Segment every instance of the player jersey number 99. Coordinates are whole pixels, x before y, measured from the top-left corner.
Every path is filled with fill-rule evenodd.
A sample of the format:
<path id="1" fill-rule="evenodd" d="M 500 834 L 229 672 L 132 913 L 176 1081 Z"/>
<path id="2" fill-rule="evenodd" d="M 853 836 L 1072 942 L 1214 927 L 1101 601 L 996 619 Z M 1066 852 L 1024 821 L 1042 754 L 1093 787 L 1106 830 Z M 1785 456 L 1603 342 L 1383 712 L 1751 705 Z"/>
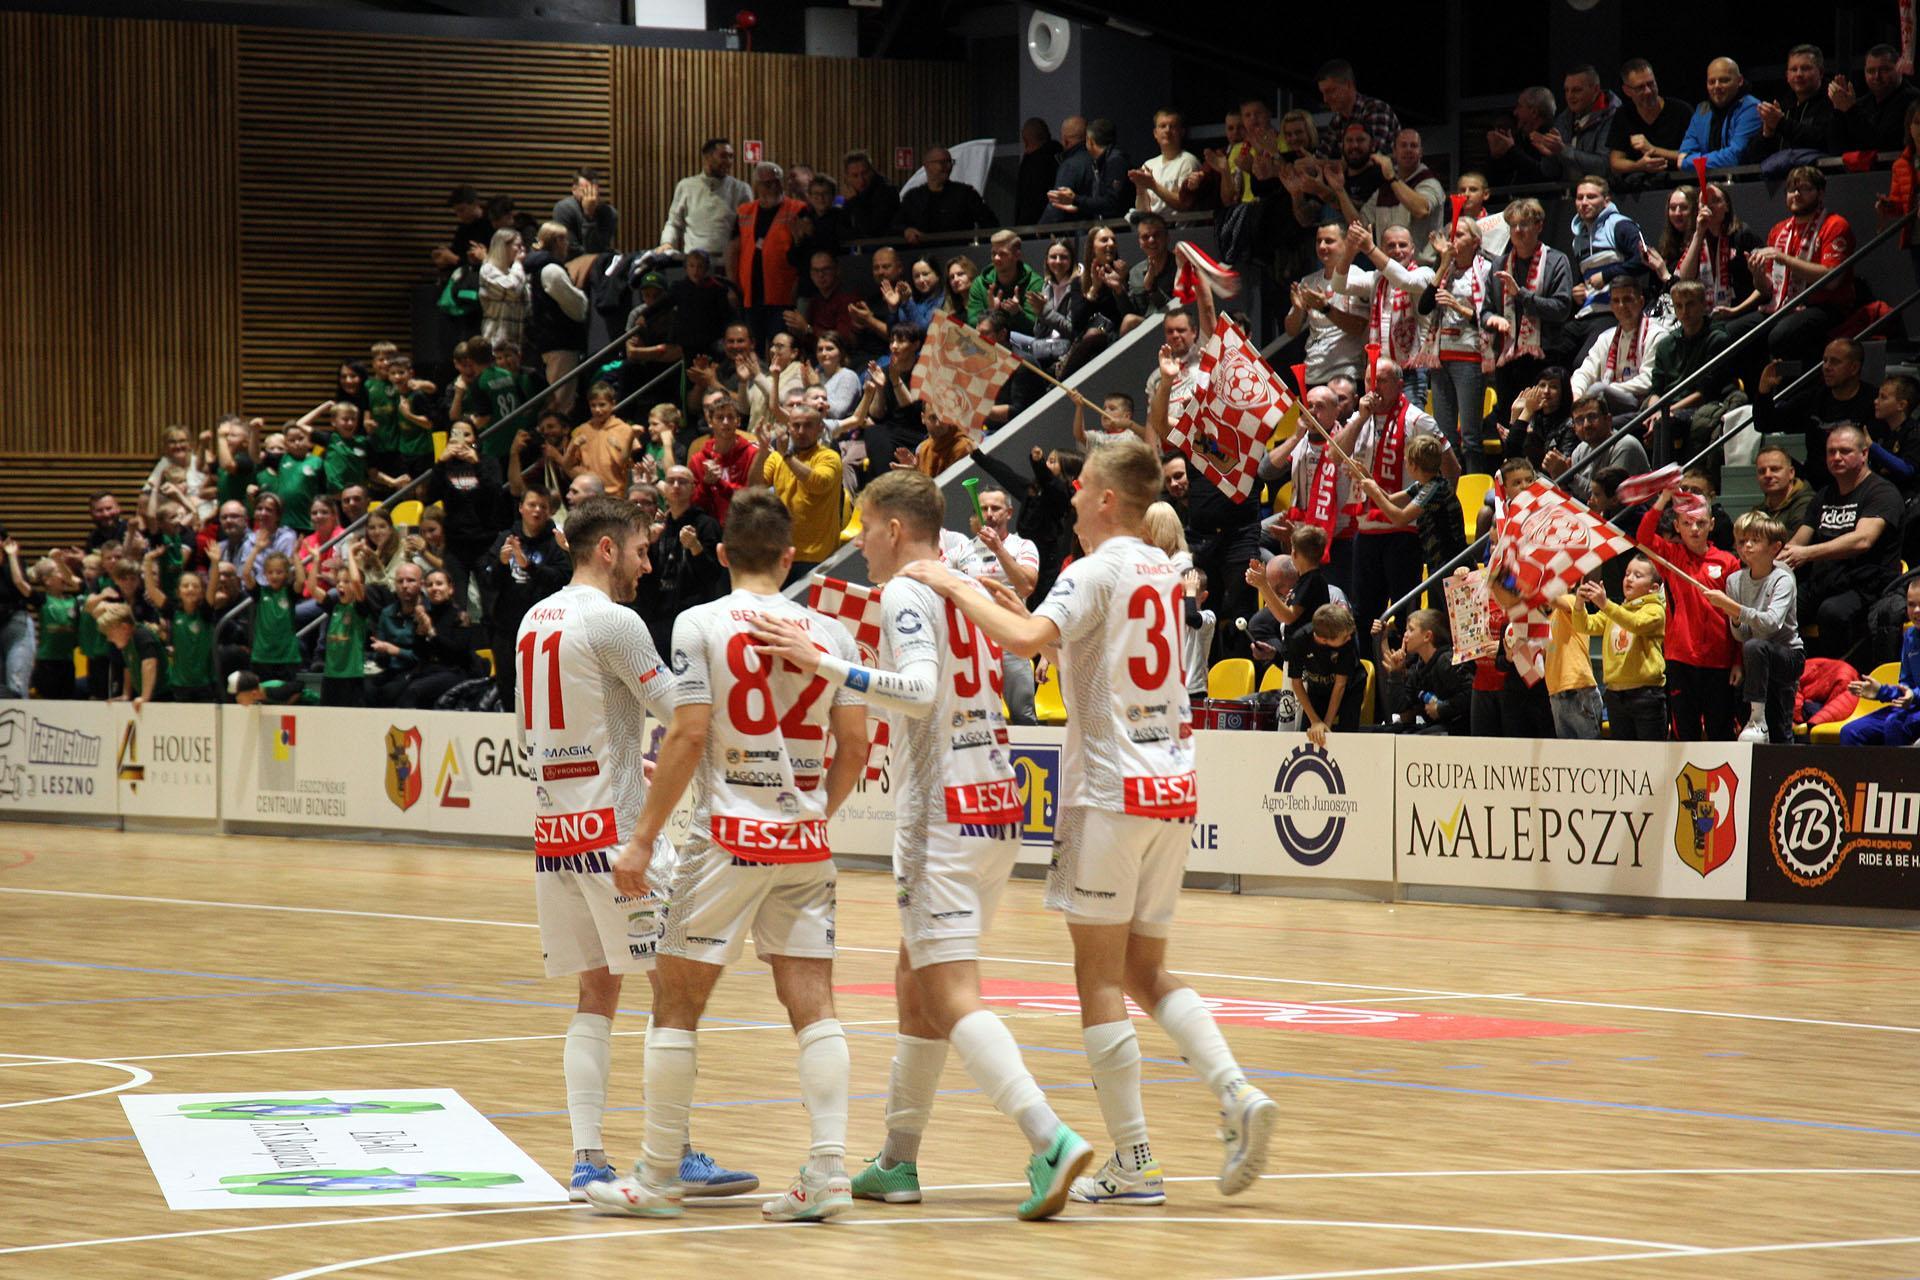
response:
<path id="1" fill-rule="evenodd" d="M 523 727 L 531 731 L 535 726 L 536 652 L 545 658 L 546 680 L 547 728 L 559 730 L 565 728 L 565 714 L 560 667 L 561 630 L 543 632 L 529 631 L 521 636 L 516 647 L 519 666 L 519 693 Z"/>
<path id="2" fill-rule="evenodd" d="M 986 669 L 985 679 L 997 697 L 1003 694 L 1002 652 L 998 644 L 980 632 L 976 624 L 948 600 L 945 609 L 950 648 L 954 659 L 954 689 L 956 696 L 964 700 L 978 696 L 982 688 L 982 666 Z"/>
<path id="3" fill-rule="evenodd" d="M 1177 628 L 1182 606 L 1182 590 L 1177 584 L 1171 593 L 1171 600 L 1155 585 L 1140 585 L 1132 594 L 1126 607 L 1129 620 L 1144 621 L 1145 653 L 1130 656 L 1127 663 L 1128 676 L 1138 689 L 1148 692 L 1156 691 L 1166 683 L 1182 654 Z M 1186 673 L 1179 672 L 1180 687 L 1185 688 Z"/>

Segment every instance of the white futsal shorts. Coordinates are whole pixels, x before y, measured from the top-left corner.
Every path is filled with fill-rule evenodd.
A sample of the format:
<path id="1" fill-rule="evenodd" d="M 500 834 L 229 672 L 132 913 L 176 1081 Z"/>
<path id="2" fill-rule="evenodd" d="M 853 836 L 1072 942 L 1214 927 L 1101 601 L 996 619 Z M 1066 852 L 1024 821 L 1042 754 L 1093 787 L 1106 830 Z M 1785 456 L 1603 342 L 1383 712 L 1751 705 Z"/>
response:
<path id="1" fill-rule="evenodd" d="M 926 831 L 924 851 L 909 851 L 898 837 L 892 853 L 903 939 L 913 969 L 947 962 L 978 959 L 981 936 L 990 923 L 1020 850 L 1014 825 L 975 828 L 1000 834 L 991 836 L 964 834 L 962 826 L 933 822 Z"/>
<path id="2" fill-rule="evenodd" d="M 775 956 L 829 959 L 833 958 L 836 875 L 832 859 L 793 863 L 760 863 L 737 859 L 710 841 L 695 834 L 685 846 L 665 914 L 659 949 L 664 954 L 718 966 L 738 960 L 750 931 L 760 958 Z"/>
<path id="3" fill-rule="evenodd" d="M 1130 925 L 1132 933 L 1163 938 L 1170 932 L 1191 841 L 1191 821 L 1144 818 L 1081 805 L 1063 809 L 1056 823 L 1053 860 L 1045 893 L 1046 908 L 1064 912 L 1071 923 Z"/>
<path id="4" fill-rule="evenodd" d="M 538 859 L 535 880 L 538 919 L 546 976 L 557 977 L 603 967 L 616 974 L 646 972 L 653 968 L 663 902 L 660 896 L 628 897 L 617 890 L 607 864 L 616 850 Z"/>

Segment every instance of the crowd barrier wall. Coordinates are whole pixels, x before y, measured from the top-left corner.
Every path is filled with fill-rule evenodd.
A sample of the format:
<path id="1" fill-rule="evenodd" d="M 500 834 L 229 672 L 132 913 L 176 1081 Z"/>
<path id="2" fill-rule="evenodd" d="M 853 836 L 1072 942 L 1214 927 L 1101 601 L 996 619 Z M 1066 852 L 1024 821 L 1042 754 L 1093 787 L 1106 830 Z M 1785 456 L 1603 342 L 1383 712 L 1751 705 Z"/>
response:
<path id="1" fill-rule="evenodd" d="M 1920 910 L 1920 753 L 1903 749 L 1445 738 L 1375 734 L 1334 735 L 1323 750 L 1296 733 L 1196 732 L 1200 801 L 1188 871 L 1310 894 L 1332 882 L 1382 900 L 1444 897 L 1721 915 L 1743 903 L 1772 918 L 1832 918 Z M 28 701 L 0 709 L 0 818 L 105 823 L 184 819 L 227 830 L 439 841 L 528 850 L 535 805 L 535 775 L 509 714 L 183 705 Z M 1012 728 L 1008 748 L 1023 799 L 1021 864 L 1044 868 L 1065 794 L 1065 728 Z M 884 757 L 875 777 L 861 783 L 832 825 L 835 852 L 872 866 L 888 859 L 896 825 L 896 771 Z M 685 835 L 684 806 L 672 834 Z"/>

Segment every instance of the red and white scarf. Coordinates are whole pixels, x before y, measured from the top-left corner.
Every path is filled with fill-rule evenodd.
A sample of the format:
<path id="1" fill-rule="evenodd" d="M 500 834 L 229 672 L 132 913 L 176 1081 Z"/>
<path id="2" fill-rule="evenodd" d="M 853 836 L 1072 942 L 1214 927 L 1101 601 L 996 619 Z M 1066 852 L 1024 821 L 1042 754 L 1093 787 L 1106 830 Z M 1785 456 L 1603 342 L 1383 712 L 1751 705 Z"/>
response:
<path id="1" fill-rule="evenodd" d="M 1729 234 L 1717 236 L 1708 231 L 1699 266 L 1700 279 L 1706 289 L 1709 310 L 1720 307 L 1731 307 L 1737 301 L 1732 296 L 1731 268 L 1732 238 Z"/>
<path id="2" fill-rule="evenodd" d="M 1479 315 L 1483 304 L 1487 277 L 1490 265 L 1486 259 L 1475 255 L 1464 268 L 1454 273 L 1451 279 L 1443 283 L 1436 279 L 1435 289 L 1444 288 L 1456 297 L 1467 297 L 1472 303 L 1472 316 L 1461 317 L 1438 303 L 1423 323 L 1419 347 L 1406 363 L 1409 368 L 1435 368 L 1441 364 L 1440 346 L 1443 331 L 1453 327 L 1463 332 L 1471 325 L 1477 335 L 1482 371 L 1491 374 L 1494 369 L 1494 351 L 1491 333 L 1479 324 Z"/>
<path id="3" fill-rule="evenodd" d="M 1404 367 L 1413 355 L 1417 342 L 1417 319 L 1414 309 L 1415 295 L 1393 284 L 1384 268 L 1375 273 L 1368 334 L 1386 356 Z"/>
<path id="4" fill-rule="evenodd" d="M 1296 524 L 1304 523 L 1321 528 L 1329 538 L 1335 537 L 1341 509 L 1339 498 L 1339 477 L 1342 467 L 1324 441 L 1319 448 L 1319 456 L 1312 468 L 1312 477 L 1308 492 L 1295 498 L 1305 501 L 1305 506 L 1296 505 L 1291 515 Z"/>
<path id="5" fill-rule="evenodd" d="M 1510 336 L 1506 349 L 1498 358 L 1497 363 L 1503 366 L 1523 356 L 1544 358 L 1541 340 L 1541 327 L 1537 315 L 1522 313 L 1514 296 L 1503 296 L 1503 313 L 1510 327 Z M 1549 248 L 1542 242 L 1536 247 L 1524 286 L 1527 291 L 1537 293 L 1541 287 Z M 1512 272 L 1516 251 L 1510 248 L 1502 261 L 1501 270 Z"/>
<path id="6" fill-rule="evenodd" d="M 1798 218 L 1788 218 L 1775 228 L 1770 244 L 1788 257 L 1817 263 L 1820 258 L 1828 222 L 1826 211 L 1822 209 L 1814 213 L 1803 229 Z M 1787 268 L 1781 260 L 1775 259 L 1766 268 L 1771 283 L 1775 310 L 1785 306 L 1794 293 L 1805 287 Z"/>
<path id="7" fill-rule="evenodd" d="M 1631 378 L 1640 371 L 1645 341 L 1652 321 L 1651 315 L 1643 311 L 1623 362 L 1626 371 L 1623 376 Z M 1620 353 L 1621 335 L 1617 326 L 1614 339 L 1608 346 L 1603 369 L 1603 379 L 1608 382 L 1613 382 Z"/>
<path id="8" fill-rule="evenodd" d="M 1405 444 L 1413 407 L 1403 393 L 1384 418 L 1374 418 L 1380 432 L 1375 442 L 1370 474 L 1381 489 L 1390 494 L 1401 488 L 1404 475 Z M 1396 526 L 1375 506 L 1369 503 L 1361 513 L 1361 531 L 1369 533 L 1417 533 L 1415 525 Z"/>

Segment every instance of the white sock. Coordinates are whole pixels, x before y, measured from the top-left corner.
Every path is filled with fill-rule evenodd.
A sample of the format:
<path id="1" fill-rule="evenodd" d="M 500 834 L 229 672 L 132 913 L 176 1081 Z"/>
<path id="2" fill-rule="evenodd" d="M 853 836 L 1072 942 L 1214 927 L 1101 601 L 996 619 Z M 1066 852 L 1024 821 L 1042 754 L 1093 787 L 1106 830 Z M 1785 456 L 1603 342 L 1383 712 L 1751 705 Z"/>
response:
<path id="1" fill-rule="evenodd" d="M 902 1034 L 897 1036 L 886 1106 L 887 1135 L 881 1154 L 881 1167 L 891 1167 L 900 1163 L 916 1161 L 922 1135 L 929 1121 L 939 1079 L 950 1048 L 946 1040 L 933 1040 Z"/>
<path id="2" fill-rule="evenodd" d="M 955 1022 L 948 1035 L 969 1074 L 1001 1112 L 1020 1123 L 1035 1153 L 1043 1153 L 1049 1148 L 1060 1122 L 1026 1067 L 1016 1042 L 1002 1021 L 990 1011 L 981 1008 Z"/>
<path id="3" fill-rule="evenodd" d="M 844 1172 L 845 1143 L 849 1105 L 850 1058 L 844 1031 L 836 1018 L 823 1018 L 798 1031 L 799 1060 L 798 1069 L 802 1098 L 810 1117 L 810 1168 L 828 1174 Z"/>
<path id="4" fill-rule="evenodd" d="M 571 1020 L 564 1040 L 563 1071 L 567 1092 L 567 1105 L 575 1151 L 596 1152 L 603 1147 L 603 1123 L 610 1069 L 610 1049 L 611 1019 L 606 1016 L 577 1012 Z"/>
<path id="5" fill-rule="evenodd" d="M 693 1030 L 664 1028 L 657 1023 L 650 1024 L 645 1041 L 644 1062 L 646 1105 L 642 1159 L 656 1183 L 676 1180 L 689 1129 L 690 1113 L 697 1076 L 697 1043 Z"/>
<path id="6" fill-rule="evenodd" d="M 1098 1104 L 1121 1164 L 1135 1171 L 1152 1160 L 1140 1090 L 1140 1050 L 1130 1019 L 1082 1028 Z"/>
<path id="7" fill-rule="evenodd" d="M 1750 702 L 1750 711 L 1748 727 L 1765 730 L 1768 726 L 1765 701 Z"/>
<path id="8" fill-rule="evenodd" d="M 1224 1041 L 1212 1016 L 1192 988 L 1182 987 L 1164 997 L 1152 1016 L 1174 1041 L 1185 1060 L 1197 1070 L 1209 1087 L 1224 1101 L 1233 1085 L 1244 1080 L 1244 1074 Z"/>

